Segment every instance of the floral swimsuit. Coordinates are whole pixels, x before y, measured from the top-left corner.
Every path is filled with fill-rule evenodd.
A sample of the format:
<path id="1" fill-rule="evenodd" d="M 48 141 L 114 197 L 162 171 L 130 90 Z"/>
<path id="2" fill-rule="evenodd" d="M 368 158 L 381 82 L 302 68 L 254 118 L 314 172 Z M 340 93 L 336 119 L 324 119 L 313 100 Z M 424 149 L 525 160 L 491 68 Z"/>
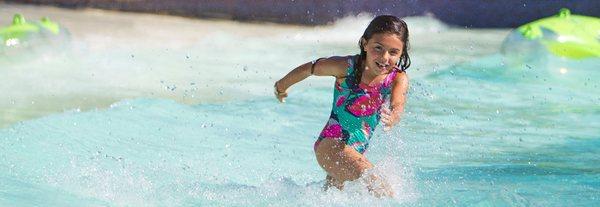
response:
<path id="1" fill-rule="evenodd" d="M 314 145 L 315 151 L 319 143 L 324 139 L 332 139 L 342 141 L 360 153 L 364 154 L 369 145 L 369 141 L 375 128 L 378 124 L 381 117 L 380 111 L 385 100 L 389 101 L 391 92 L 392 83 L 398 71 L 394 70 L 386 76 L 384 80 L 380 85 L 371 87 L 362 83 L 356 83 L 354 71 L 355 59 L 359 56 L 349 56 L 345 80 L 339 84 L 336 80 L 334 92 L 332 111 L 329 120 L 320 134 Z"/>

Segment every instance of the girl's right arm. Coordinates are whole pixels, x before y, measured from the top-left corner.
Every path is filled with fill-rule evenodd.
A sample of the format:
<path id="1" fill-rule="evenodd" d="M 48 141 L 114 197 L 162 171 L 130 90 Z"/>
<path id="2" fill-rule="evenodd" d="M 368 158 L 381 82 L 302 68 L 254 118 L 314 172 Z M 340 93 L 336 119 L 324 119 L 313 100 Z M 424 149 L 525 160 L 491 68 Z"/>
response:
<path id="1" fill-rule="evenodd" d="M 285 98 L 287 97 L 287 89 L 293 85 L 299 82 L 312 75 L 323 76 L 333 76 L 337 78 L 340 78 L 345 76 L 347 66 L 346 57 L 333 56 L 335 57 L 324 58 L 320 58 L 314 61 L 303 64 L 297 67 L 291 71 L 285 76 L 281 79 L 275 82 L 274 89 L 275 87 L 275 95 L 277 99 L 281 102 L 285 102 Z"/>

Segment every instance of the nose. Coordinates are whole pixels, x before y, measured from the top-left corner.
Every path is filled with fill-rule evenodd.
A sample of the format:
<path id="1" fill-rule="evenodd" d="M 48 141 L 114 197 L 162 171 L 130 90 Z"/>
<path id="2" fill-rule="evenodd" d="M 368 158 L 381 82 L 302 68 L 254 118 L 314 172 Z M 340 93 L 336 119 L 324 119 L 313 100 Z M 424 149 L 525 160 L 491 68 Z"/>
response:
<path id="1" fill-rule="evenodd" d="M 382 59 L 384 62 L 382 63 L 388 63 L 391 58 L 391 56 L 389 52 L 388 51 L 384 51 L 383 56 L 382 54 Z"/>

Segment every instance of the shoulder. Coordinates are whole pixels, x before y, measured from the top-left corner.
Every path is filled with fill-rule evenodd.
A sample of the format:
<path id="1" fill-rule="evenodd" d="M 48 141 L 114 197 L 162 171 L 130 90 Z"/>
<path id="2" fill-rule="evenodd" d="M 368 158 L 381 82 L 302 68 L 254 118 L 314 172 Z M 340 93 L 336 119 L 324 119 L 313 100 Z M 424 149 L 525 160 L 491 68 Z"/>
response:
<path id="1" fill-rule="evenodd" d="M 394 78 L 393 83 L 393 85 L 396 89 L 396 87 L 400 87 L 404 88 L 408 87 L 409 79 L 409 78 L 406 72 L 398 72 Z"/>
<path id="2" fill-rule="evenodd" d="M 318 62 L 316 62 L 315 67 L 315 71 L 319 71 L 321 75 L 331 75 L 340 78 L 345 77 L 348 67 L 352 66 L 354 60 L 353 57 L 355 56 L 330 56 L 332 57 L 327 57 L 318 59 Z"/>
<path id="3" fill-rule="evenodd" d="M 354 58 L 356 56 L 352 55 L 348 55 L 346 56 L 335 56 L 327 57 L 326 59 L 337 63 L 338 64 L 342 65 L 345 67 L 351 66 L 348 64 L 353 64 Z"/>
<path id="4" fill-rule="evenodd" d="M 321 63 L 321 61 L 325 64 L 329 65 L 330 67 L 334 67 L 340 69 L 346 70 L 348 67 L 352 66 L 354 60 L 353 57 L 355 56 L 330 56 L 332 57 L 327 57 L 322 59 L 319 63 Z"/>

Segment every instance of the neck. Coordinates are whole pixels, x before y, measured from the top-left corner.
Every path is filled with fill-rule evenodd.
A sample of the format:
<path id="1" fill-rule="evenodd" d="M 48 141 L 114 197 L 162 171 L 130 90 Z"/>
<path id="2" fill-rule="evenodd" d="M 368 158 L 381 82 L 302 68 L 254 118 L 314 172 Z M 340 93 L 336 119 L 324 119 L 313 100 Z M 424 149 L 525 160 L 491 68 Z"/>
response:
<path id="1" fill-rule="evenodd" d="M 361 80 L 363 80 L 365 82 L 369 83 L 373 80 L 378 76 L 377 74 L 373 74 L 372 71 L 372 70 L 365 66 L 365 68 L 362 74 Z"/>

